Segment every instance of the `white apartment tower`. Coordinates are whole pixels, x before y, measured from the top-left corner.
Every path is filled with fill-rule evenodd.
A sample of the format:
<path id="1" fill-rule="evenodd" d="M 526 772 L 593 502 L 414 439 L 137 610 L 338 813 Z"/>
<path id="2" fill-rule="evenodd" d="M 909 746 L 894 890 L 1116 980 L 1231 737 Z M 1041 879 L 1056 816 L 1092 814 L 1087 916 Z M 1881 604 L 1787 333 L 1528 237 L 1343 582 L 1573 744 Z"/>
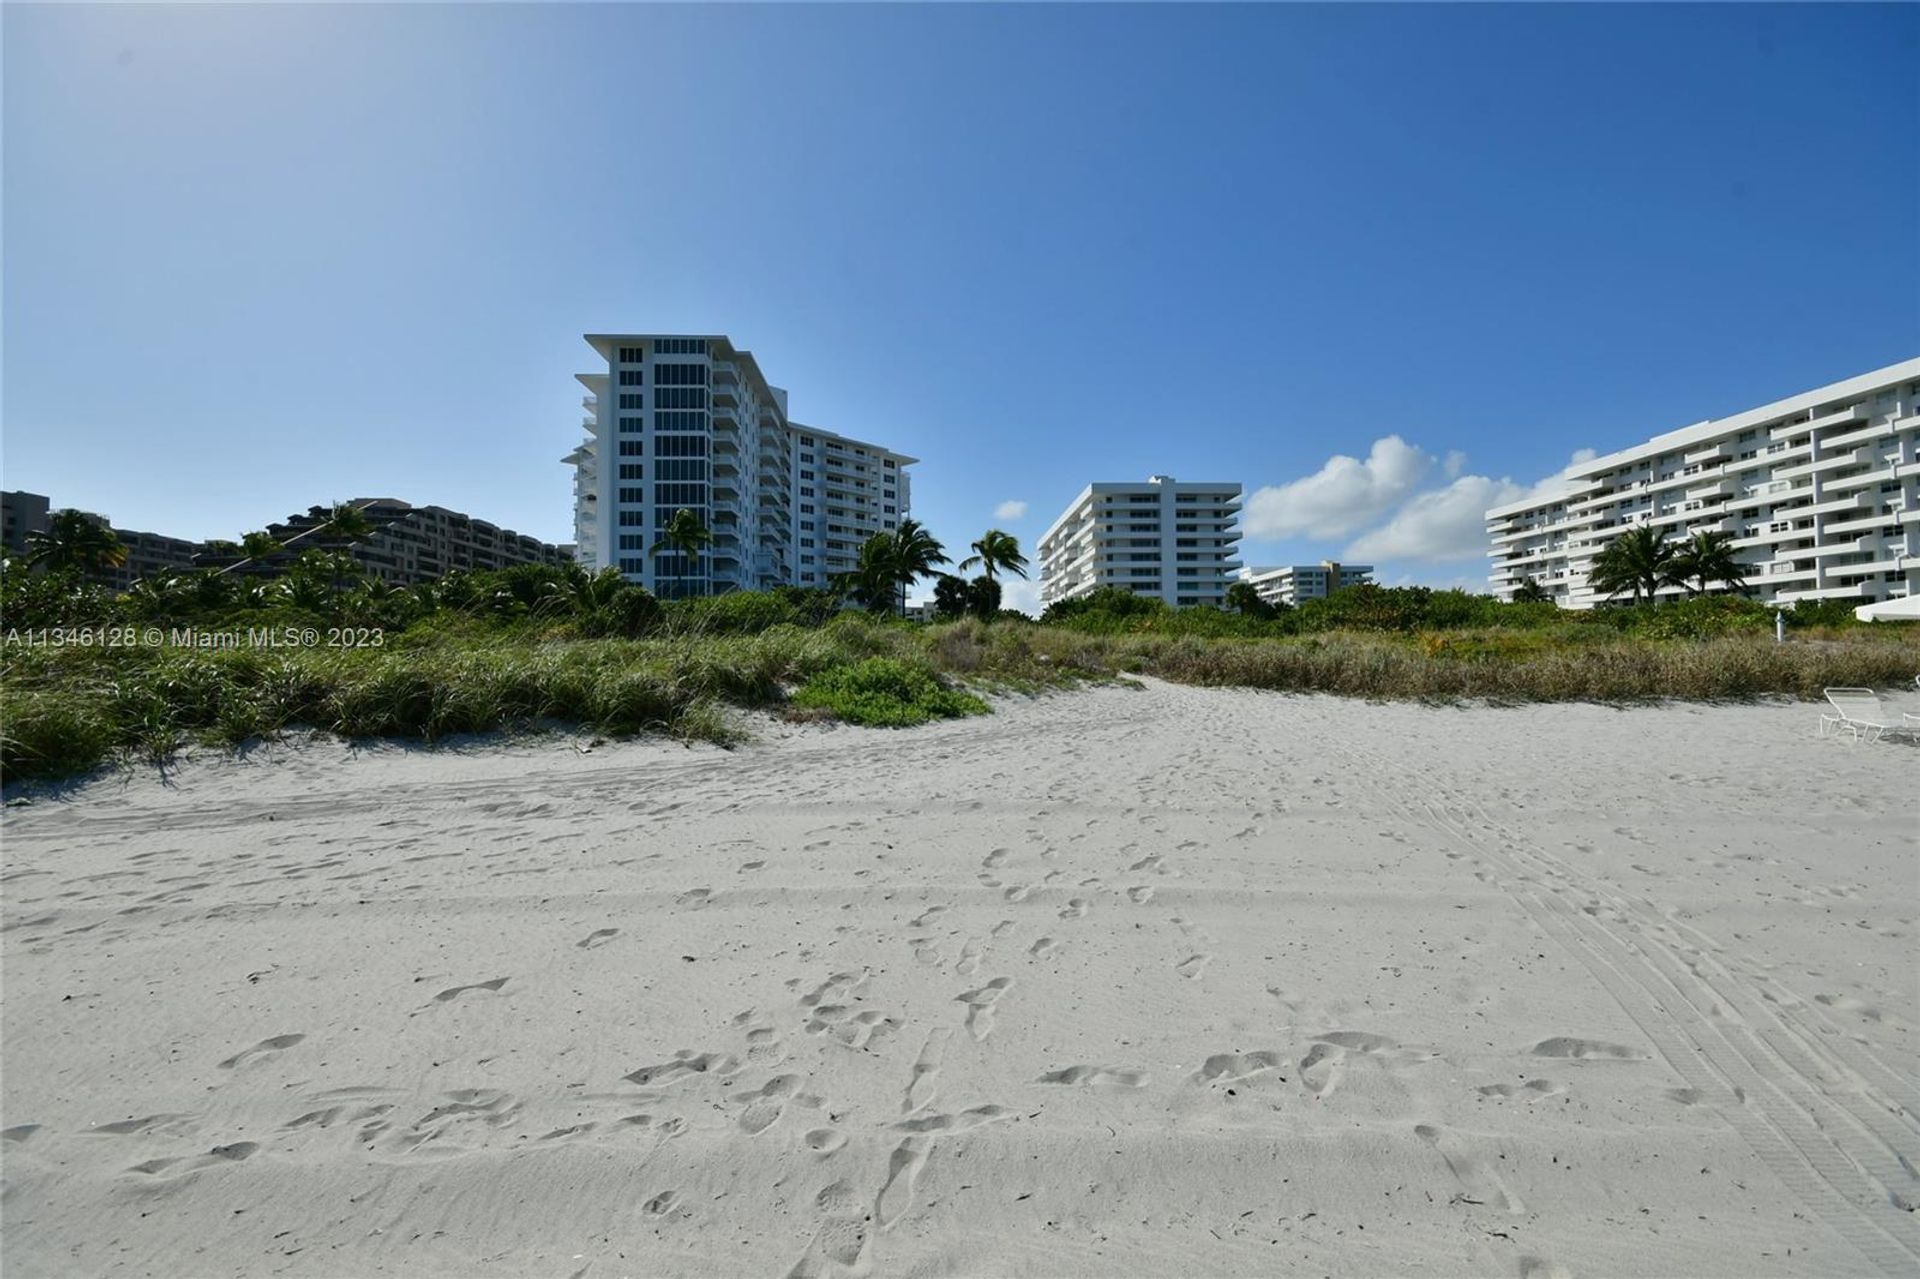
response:
<path id="1" fill-rule="evenodd" d="M 574 466 L 576 558 L 591 571 L 611 566 L 665 598 L 788 585 L 818 586 L 850 564 L 865 536 L 894 528 L 909 510 L 906 468 L 915 460 L 879 447 L 788 421 L 786 391 L 768 384 L 752 354 L 715 335 L 590 334 L 585 337 L 607 367 L 583 375 L 586 440 L 562 461 Z M 714 536 L 710 548 L 697 558 L 652 548 L 680 509 L 693 510 Z"/>
<path id="2" fill-rule="evenodd" d="M 1105 587 L 1116 587 L 1158 597 L 1173 606 L 1220 605 L 1241 564 L 1235 559 L 1241 489 L 1239 483 L 1184 483 L 1167 476 L 1154 476 L 1141 483 L 1093 483 L 1081 492 L 1039 540 L 1042 607 Z"/>
<path id="3" fill-rule="evenodd" d="M 1508 599 L 1524 580 L 1536 581 L 1564 607 L 1587 608 L 1605 601 L 1586 584 L 1595 557 L 1610 540 L 1631 528 L 1647 525 L 1678 541 L 1709 529 L 1732 535 L 1750 591 L 1765 602 L 1787 604 L 1804 599 L 1879 600 L 1920 594 L 1920 362 L 1918 358 L 1730 416 L 1683 428 L 1575 467 L 1564 495 L 1501 506 L 1487 512 L 1494 593 Z"/>

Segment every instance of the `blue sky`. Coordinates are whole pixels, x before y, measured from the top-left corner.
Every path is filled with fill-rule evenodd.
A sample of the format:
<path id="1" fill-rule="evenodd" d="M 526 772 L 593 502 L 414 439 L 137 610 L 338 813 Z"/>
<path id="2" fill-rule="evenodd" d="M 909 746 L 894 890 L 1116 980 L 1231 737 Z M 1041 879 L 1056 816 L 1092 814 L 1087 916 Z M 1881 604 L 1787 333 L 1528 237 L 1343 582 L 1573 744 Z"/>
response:
<path id="1" fill-rule="evenodd" d="M 446 504 L 555 541 L 570 537 L 570 472 L 588 330 L 720 331 L 753 350 L 801 419 L 916 454 L 915 512 L 954 547 L 999 523 L 1030 544 L 1085 482 L 1162 472 L 1274 490 L 1250 501 L 1248 561 L 1375 556 L 1388 580 L 1483 582 L 1474 506 L 1550 477 L 1580 448 L 1610 448 L 1920 353 L 1920 9 L 1913 6 L 1067 7 L 216 6 L 5 7 L 3 481 L 160 532 L 228 537 L 316 502 L 367 494 Z"/>

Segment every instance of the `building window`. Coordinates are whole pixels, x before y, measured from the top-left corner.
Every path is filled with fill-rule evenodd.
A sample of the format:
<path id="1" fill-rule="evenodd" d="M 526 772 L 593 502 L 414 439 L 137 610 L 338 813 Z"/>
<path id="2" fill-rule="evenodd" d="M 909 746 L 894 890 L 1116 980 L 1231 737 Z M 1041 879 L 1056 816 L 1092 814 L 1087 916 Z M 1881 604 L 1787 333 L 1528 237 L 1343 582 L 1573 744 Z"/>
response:
<path id="1" fill-rule="evenodd" d="M 662 481 L 703 481 L 707 479 L 707 462 L 703 459 L 689 459 L 660 460 L 656 465 L 654 479 Z"/>
<path id="2" fill-rule="evenodd" d="M 685 387 L 704 387 L 708 385 L 709 369 L 706 364 L 655 364 L 655 386 L 660 387 L 674 386 Z"/>
<path id="3" fill-rule="evenodd" d="M 645 478 L 643 465 L 636 463 L 624 463 L 619 465 L 618 478 L 622 480 L 641 480 Z"/>
<path id="4" fill-rule="evenodd" d="M 654 342 L 656 355 L 703 355 L 707 353 L 708 345 L 706 338 L 660 338 Z"/>
<path id="5" fill-rule="evenodd" d="M 620 487 L 618 499 L 621 503 L 640 504 L 646 501 L 644 487 Z"/>
<path id="6" fill-rule="evenodd" d="M 640 363 L 644 361 L 644 348 L 637 346 L 624 346 L 619 348 L 618 356 L 621 363 Z"/>
<path id="7" fill-rule="evenodd" d="M 621 557 L 620 562 L 620 571 L 626 575 L 641 575 L 644 570 L 644 559 L 637 557 Z"/>
<path id="8" fill-rule="evenodd" d="M 707 405 L 707 390 L 701 387 L 675 387 L 665 388 L 657 387 L 655 393 L 655 408 L 660 409 L 705 409 Z"/>
<path id="9" fill-rule="evenodd" d="M 631 434 L 641 433 L 644 429 L 645 419 L 641 417 L 620 417 L 619 422 L 620 433 Z"/>
<path id="10" fill-rule="evenodd" d="M 618 408 L 637 410 L 645 408 L 643 395 L 636 393 L 624 393 L 618 396 Z"/>
<path id="11" fill-rule="evenodd" d="M 667 508 L 705 506 L 707 502 L 707 489 L 704 484 L 690 483 L 656 483 L 655 488 L 655 501 L 660 507 Z"/>
<path id="12" fill-rule="evenodd" d="M 643 371 L 639 369 L 626 369 L 619 372 L 618 382 L 622 386 L 643 386 Z"/>
<path id="13" fill-rule="evenodd" d="M 710 439 L 704 435 L 656 435 L 655 454 L 659 457 L 707 457 Z"/>
<path id="14" fill-rule="evenodd" d="M 645 441 L 641 439 L 627 439 L 619 441 L 619 455 L 624 456 L 645 456 Z"/>
<path id="15" fill-rule="evenodd" d="M 645 511 L 629 509 L 618 512 L 618 524 L 627 527 L 645 527 Z"/>
<path id="16" fill-rule="evenodd" d="M 703 412 L 692 412 L 676 411 L 655 414 L 655 425 L 657 430 L 666 431 L 705 431 L 709 428 L 707 414 Z"/>
<path id="17" fill-rule="evenodd" d="M 816 514 L 814 505 L 802 503 L 799 508 L 800 514 Z"/>
<path id="18" fill-rule="evenodd" d="M 619 534 L 619 550 L 647 550 L 646 534 Z"/>

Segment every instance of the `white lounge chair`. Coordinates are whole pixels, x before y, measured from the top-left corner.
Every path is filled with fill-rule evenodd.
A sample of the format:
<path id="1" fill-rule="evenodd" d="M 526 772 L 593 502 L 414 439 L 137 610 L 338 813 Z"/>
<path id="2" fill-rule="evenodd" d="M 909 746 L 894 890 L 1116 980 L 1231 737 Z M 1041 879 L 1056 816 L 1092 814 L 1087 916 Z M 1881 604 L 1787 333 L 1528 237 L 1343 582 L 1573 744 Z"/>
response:
<path id="1" fill-rule="evenodd" d="M 1831 732 L 1836 735 L 1843 731 L 1849 732 L 1857 743 L 1862 737 L 1871 742 L 1889 732 L 1911 731 L 1915 717 L 1906 714 L 1900 724 L 1894 722 L 1873 690 L 1864 688 L 1828 688 L 1823 691 L 1833 710 L 1821 716 L 1820 735 L 1824 736 Z"/>

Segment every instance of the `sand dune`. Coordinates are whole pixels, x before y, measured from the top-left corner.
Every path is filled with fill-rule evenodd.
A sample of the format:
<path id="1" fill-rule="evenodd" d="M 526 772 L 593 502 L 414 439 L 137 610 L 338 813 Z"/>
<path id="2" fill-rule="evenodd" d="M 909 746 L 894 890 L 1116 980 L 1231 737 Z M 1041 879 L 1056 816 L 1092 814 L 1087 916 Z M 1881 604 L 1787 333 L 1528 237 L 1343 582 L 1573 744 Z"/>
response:
<path id="1" fill-rule="evenodd" d="M 995 716 L 902 733 L 769 726 L 760 744 L 731 752 L 639 742 L 579 752 L 562 742 L 435 752 L 309 744 L 91 785 L 4 813 L 4 1264 L 8 1275 L 558 1275 L 1855 1275 L 1920 1272 L 1920 986 L 1916 977 L 1920 749 L 1819 742 L 1808 706 L 1455 710 L 1154 686 L 1001 703 Z"/>

